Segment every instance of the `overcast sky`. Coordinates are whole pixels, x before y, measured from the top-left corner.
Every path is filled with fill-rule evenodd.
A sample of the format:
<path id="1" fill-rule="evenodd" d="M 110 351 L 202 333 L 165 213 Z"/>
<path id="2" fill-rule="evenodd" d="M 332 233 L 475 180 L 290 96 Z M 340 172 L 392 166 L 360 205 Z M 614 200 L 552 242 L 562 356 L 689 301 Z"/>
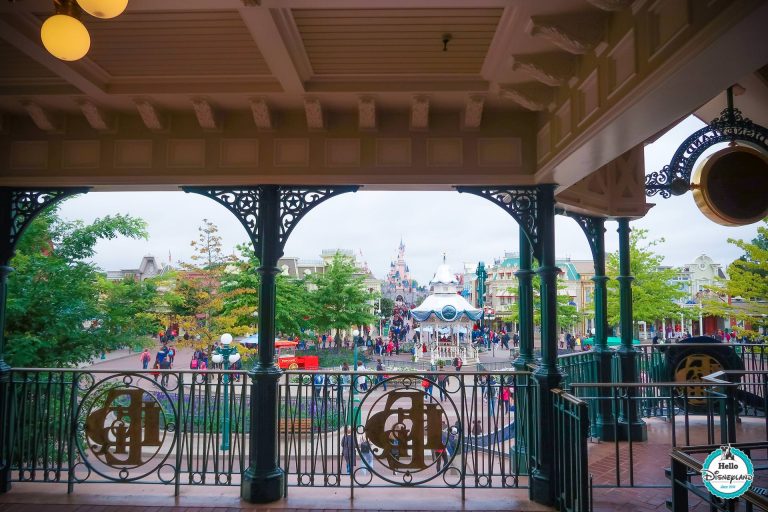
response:
<path id="1" fill-rule="evenodd" d="M 508 251 L 518 251 L 518 229 L 516 223 L 502 209 L 479 197 L 451 192 L 359 192 L 330 199 L 310 212 L 296 227 L 286 245 L 285 255 L 317 260 L 322 249 L 345 248 L 361 253 L 376 276 L 383 279 L 396 252 L 401 236 L 406 246 L 406 257 L 413 276 L 422 284 L 430 280 L 444 252 L 456 272 L 464 263 L 491 262 Z M 197 237 L 197 229 L 205 217 L 218 225 L 226 247 L 233 250 L 234 246 L 247 240 L 244 229 L 232 214 L 215 202 L 199 195 L 180 192 L 99 192 L 73 198 L 62 205 L 60 212 L 64 218 L 89 220 L 111 214 L 126 213 L 148 221 L 149 240 L 118 239 L 99 244 L 94 262 L 104 270 L 137 268 L 143 255 L 152 254 L 164 261 L 188 261 L 191 254 L 190 241 Z M 665 242 L 657 248 L 669 265 L 684 265 L 703 253 L 725 266 L 742 253 L 726 241 L 729 237 L 751 239 L 756 236 L 758 224 L 737 228 L 719 226 L 705 218 L 696 207 L 690 193 L 669 199 L 651 198 L 656 203 L 647 216 L 630 225 L 649 229 L 651 238 L 665 238 Z M 668 162 L 680 143 L 690 134 L 705 124 L 690 117 L 646 149 L 646 173 L 660 169 Z M 558 217 L 556 224 L 557 258 L 590 259 L 591 255 L 583 233 L 573 220 Z M 607 222 L 606 247 L 609 252 L 617 250 L 616 222 Z"/>

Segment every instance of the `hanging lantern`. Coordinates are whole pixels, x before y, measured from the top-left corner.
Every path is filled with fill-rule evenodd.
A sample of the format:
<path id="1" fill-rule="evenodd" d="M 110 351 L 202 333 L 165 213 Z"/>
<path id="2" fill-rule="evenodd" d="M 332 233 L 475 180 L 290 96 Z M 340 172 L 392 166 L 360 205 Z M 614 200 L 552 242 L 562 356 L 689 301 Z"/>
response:
<path id="1" fill-rule="evenodd" d="M 83 10 L 92 16 L 103 19 L 110 19 L 118 16 L 124 12 L 128 4 L 128 0 L 77 0 L 78 3 Z"/>
<path id="2" fill-rule="evenodd" d="M 56 2 L 56 14 L 48 18 L 41 27 L 41 39 L 45 48 L 53 55 L 61 60 L 70 61 L 78 60 L 86 55 L 90 47 L 90 36 L 86 28 L 77 18 L 79 9 L 72 0 Z"/>

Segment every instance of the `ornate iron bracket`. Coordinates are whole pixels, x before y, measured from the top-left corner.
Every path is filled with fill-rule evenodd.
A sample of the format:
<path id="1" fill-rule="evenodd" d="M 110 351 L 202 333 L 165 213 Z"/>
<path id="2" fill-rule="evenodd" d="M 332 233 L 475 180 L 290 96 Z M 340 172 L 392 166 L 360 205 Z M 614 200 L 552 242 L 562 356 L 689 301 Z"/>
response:
<path id="1" fill-rule="evenodd" d="M 661 170 L 647 175 L 645 181 L 646 195 L 650 197 L 659 194 L 664 198 L 668 198 L 672 195 L 681 195 L 689 190 L 692 171 L 695 163 L 707 149 L 716 144 L 729 142 L 742 141 L 758 147 L 768 152 L 768 128 L 753 123 L 750 119 L 743 117 L 742 112 L 733 107 L 733 97 L 730 87 L 727 92 L 728 100 L 728 107 L 715 119 L 705 127 L 697 131 L 690 136 L 680 145 L 669 163 Z"/>
<path id="2" fill-rule="evenodd" d="M 226 187 L 192 187 L 186 186 L 181 189 L 188 193 L 196 193 L 211 198 L 225 207 L 236 216 L 246 230 L 257 254 L 261 254 L 262 235 L 259 231 L 259 212 L 264 188 L 272 185 L 262 185 L 258 186 Z M 284 186 L 277 186 L 279 194 L 279 255 L 283 254 L 284 246 L 291 232 L 302 218 L 316 206 L 328 199 L 342 193 L 358 191 L 359 186 L 330 186 L 326 187 Z"/>
<path id="3" fill-rule="evenodd" d="M 541 261 L 542 250 L 539 232 L 539 204 L 541 200 L 539 186 L 513 187 L 500 186 L 496 187 L 482 187 L 460 186 L 456 188 L 458 192 L 472 194 L 486 199 L 499 206 L 512 216 L 531 242 L 533 253 L 537 260 Z"/>
<path id="4" fill-rule="evenodd" d="M 605 219 L 601 217 L 596 217 L 584 215 L 558 208 L 556 214 L 574 219 L 586 236 L 593 258 L 596 269 L 600 266 L 604 272 L 605 266 L 604 235 L 605 231 Z"/>
<path id="5" fill-rule="evenodd" d="M 66 198 L 78 194 L 86 193 L 91 189 L 87 187 L 69 188 L 41 188 L 35 189 L 0 187 L 0 229 L 0 265 L 7 265 L 15 252 L 15 248 L 21 236 L 32 220 L 46 208 L 61 201 Z"/>

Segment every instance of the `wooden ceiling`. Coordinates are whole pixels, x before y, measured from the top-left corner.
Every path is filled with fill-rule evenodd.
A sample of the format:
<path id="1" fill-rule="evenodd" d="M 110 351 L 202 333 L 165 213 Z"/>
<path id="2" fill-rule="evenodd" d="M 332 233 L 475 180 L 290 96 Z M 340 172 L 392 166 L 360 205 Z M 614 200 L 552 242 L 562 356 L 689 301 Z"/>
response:
<path id="1" fill-rule="evenodd" d="M 40 45 L 40 25 L 54 11 L 51 0 L 19 0 L 0 3 L 0 183 L 45 183 L 49 175 L 63 176 L 60 167 L 31 172 L 32 167 L 55 161 L 42 159 L 32 164 L 12 152 L 13 141 L 74 139 L 108 143 L 145 138 L 163 146 L 177 136 L 207 141 L 199 162 L 208 162 L 225 148 L 246 148 L 246 140 L 259 141 L 261 150 L 248 153 L 262 169 L 247 178 L 277 180 L 293 167 L 291 180 L 419 185 L 556 182 L 567 188 L 628 152 L 677 119 L 695 111 L 740 78 L 752 75 L 768 61 L 768 3 L 761 0 L 546 0 L 130 0 L 126 13 L 113 20 L 99 20 L 82 15 L 93 41 L 88 56 L 73 64 L 56 60 Z M 181 183 L 184 171 L 147 171 L 156 182 Z M 244 177 L 200 168 L 208 181 L 235 181 Z M 358 166 L 360 174 L 317 171 L 336 166 Z M 307 150 L 305 156 L 291 160 L 298 146 Z M 115 183 L 128 181 L 131 170 L 126 171 Z M 96 182 L 109 183 L 113 175 L 103 175 Z M 152 166 L 158 154 L 148 152 Z M 274 156 L 284 150 L 285 162 Z"/>

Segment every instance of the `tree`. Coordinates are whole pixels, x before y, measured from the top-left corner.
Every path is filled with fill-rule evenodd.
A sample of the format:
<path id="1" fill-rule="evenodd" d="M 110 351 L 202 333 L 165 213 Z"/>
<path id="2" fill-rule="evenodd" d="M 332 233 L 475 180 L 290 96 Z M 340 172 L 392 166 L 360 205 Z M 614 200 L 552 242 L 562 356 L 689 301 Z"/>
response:
<path id="1" fill-rule="evenodd" d="M 198 238 L 190 243 L 194 251 L 191 257 L 193 263 L 182 263 L 180 271 L 176 275 L 175 288 L 168 292 L 164 298 L 172 312 L 176 313 L 179 325 L 188 335 L 190 344 L 196 348 L 211 350 L 215 341 L 224 333 L 243 334 L 236 329 L 237 315 L 223 311 L 225 297 L 221 292 L 221 285 L 229 271 L 229 266 L 237 263 L 236 257 L 224 254 L 223 242 L 218 233 L 218 227 L 207 219 L 203 219 L 203 225 L 198 227 Z"/>
<path id="2" fill-rule="evenodd" d="M 744 323 L 735 328 L 740 335 L 754 338 L 759 336 L 761 330 L 764 335 L 768 327 L 768 219 L 764 219 L 763 226 L 758 227 L 758 236 L 750 242 L 742 240 L 728 239 L 728 243 L 735 245 L 744 251 L 743 255 L 727 267 L 728 280 L 720 279 L 704 297 L 702 303 L 707 314 L 724 317 L 728 316 Z"/>
<path id="3" fill-rule="evenodd" d="M 394 309 L 394 301 L 386 297 L 381 297 L 380 302 L 381 300 L 380 306 L 381 310 L 380 311 L 380 315 L 388 318 L 392 317 Z"/>
<path id="4" fill-rule="evenodd" d="M 349 258 L 337 253 L 323 274 L 315 274 L 310 277 L 310 282 L 315 288 L 310 294 L 311 300 L 315 307 L 312 323 L 323 333 L 332 329 L 342 330 L 350 327 L 373 323 L 376 318 L 372 315 L 369 302 L 373 295 L 364 287 L 364 277 L 360 275 L 354 264 Z"/>
<path id="5" fill-rule="evenodd" d="M 222 313 L 235 316 L 235 327 L 244 328 L 248 332 L 253 332 L 259 303 L 258 293 L 260 280 L 257 271 L 259 261 L 249 246 L 238 246 L 241 256 L 235 264 L 230 266 L 222 281 L 223 306 Z M 310 320 L 313 310 L 306 281 L 281 274 L 276 277 L 275 331 L 290 336 L 298 335 L 302 330 L 310 327 Z"/>
<path id="6" fill-rule="evenodd" d="M 106 333 L 120 345 L 133 345 L 138 337 L 154 334 L 164 327 L 157 313 L 159 297 L 155 283 L 149 280 L 143 281 L 127 278 L 119 282 L 113 282 L 101 277 L 99 281 L 99 290 L 101 294 L 100 309 L 101 309 L 100 324 L 102 332 Z"/>
<path id="7" fill-rule="evenodd" d="M 674 283 L 677 273 L 675 269 L 662 267 L 663 256 L 654 253 L 652 249 L 665 240 L 659 239 L 646 242 L 648 232 L 644 229 L 633 229 L 630 234 L 630 271 L 634 279 L 632 283 L 633 321 L 641 321 L 652 322 L 659 319 L 677 317 L 682 309 L 676 301 L 685 295 Z M 608 319 L 610 325 L 618 325 L 620 317 L 619 282 L 615 279 L 619 274 L 619 253 L 615 252 L 608 255 L 606 272 L 610 279 L 607 283 L 608 298 Z"/>
<path id="8" fill-rule="evenodd" d="M 146 238 L 146 223 L 142 220 L 125 215 L 107 216 L 87 225 L 80 221 L 64 221 L 58 217 L 56 209 L 48 209 L 34 220 L 19 241 L 16 255 L 10 263 L 17 270 L 10 275 L 8 283 L 7 318 L 7 359 L 12 366 L 65 367 L 88 361 L 103 350 L 113 348 L 123 339 L 112 331 L 103 328 L 102 322 L 106 317 L 100 303 L 99 270 L 86 260 L 94 255 L 97 242 L 123 236 L 134 238 Z"/>

